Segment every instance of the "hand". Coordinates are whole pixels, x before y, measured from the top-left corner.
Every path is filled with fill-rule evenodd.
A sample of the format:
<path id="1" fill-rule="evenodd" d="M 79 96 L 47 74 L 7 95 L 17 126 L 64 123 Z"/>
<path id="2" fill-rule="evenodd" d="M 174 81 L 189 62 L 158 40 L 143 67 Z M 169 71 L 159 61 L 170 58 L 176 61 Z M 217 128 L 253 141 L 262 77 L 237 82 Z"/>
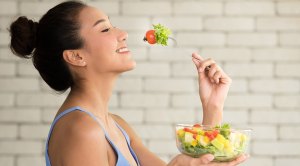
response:
<path id="1" fill-rule="evenodd" d="M 248 157 L 249 156 L 243 155 L 239 156 L 238 158 L 232 161 L 228 162 L 212 162 L 212 161 L 214 158 L 214 156 L 210 154 L 206 154 L 201 156 L 198 158 L 193 158 L 189 156 L 181 154 L 179 155 L 178 155 L 167 165 L 170 166 L 174 165 L 179 166 L 236 166 L 241 163 L 245 161 Z"/>
<path id="2" fill-rule="evenodd" d="M 214 60 L 210 59 L 205 59 L 196 53 L 192 53 L 192 59 L 197 68 L 199 81 L 199 93 L 200 97 L 203 107 L 203 124 L 212 125 L 217 125 L 221 123 L 222 119 L 222 112 L 225 100 L 227 96 L 231 82 L 232 82 L 231 78 L 218 66 Z"/>

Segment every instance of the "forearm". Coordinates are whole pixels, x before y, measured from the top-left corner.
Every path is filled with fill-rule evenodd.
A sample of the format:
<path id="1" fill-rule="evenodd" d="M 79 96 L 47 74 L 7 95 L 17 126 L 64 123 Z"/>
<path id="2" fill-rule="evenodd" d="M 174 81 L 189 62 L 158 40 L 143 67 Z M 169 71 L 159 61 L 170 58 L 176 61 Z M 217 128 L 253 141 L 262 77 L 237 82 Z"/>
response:
<path id="1" fill-rule="evenodd" d="M 208 105 L 210 106 L 203 107 L 203 117 L 202 124 L 205 125 L 213 125 L 211 126 L 220 125 L 222 123 L 223 115 L 223 106 L 217 105 L 219 106 L 212 105 Z"/>

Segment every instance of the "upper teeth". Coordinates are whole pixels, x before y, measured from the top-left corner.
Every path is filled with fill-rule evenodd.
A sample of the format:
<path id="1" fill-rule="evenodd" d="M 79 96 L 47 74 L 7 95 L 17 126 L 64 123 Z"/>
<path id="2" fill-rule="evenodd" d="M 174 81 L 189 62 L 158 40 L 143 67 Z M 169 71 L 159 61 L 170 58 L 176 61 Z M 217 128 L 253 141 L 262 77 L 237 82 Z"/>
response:
<path id="1" fill-rule="evenodd" d="M 124 52 L 128 51 L 128 48 L 124 47 L 126 48 L 121 48 L 116 51 L 118 52 L 121 53 L 119 52 Z"/>

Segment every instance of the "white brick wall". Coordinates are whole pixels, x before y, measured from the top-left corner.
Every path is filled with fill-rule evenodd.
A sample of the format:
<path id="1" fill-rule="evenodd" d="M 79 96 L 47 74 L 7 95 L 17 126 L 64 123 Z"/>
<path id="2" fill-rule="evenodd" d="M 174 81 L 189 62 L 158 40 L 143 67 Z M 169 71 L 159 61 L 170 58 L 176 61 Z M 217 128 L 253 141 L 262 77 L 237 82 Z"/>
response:
<path id="1" fill-rule="evenodd" d="M 88 4 L 103 10 L 108 14 L 113 25 L 129 32 L 127 43 L 137 63 L 136 69 L 123 74 L 116 83 L 109 106 L 112 113 L 120 115 L 130 123 L 140 136 L 147 147 L 165 161 L 169 161 L 171 157 L 179 153 L 176 147 L 174 132 L 174 126 L 178 123 L 193 123 L 202 121 L 202 111 L 197 84 L 197 73 L 194 65 L 191 61 L 191 52 L 198 52 L 204 57 L 212 57 L 232 77 L 233 81 L 224 110 L 224 122 L 228 122 L 235 126 L 253 128 L 252 138 L 250 149 L 251 158 L 241 166 L 298 166 L 300 161 L 300 40 L 300 0 L 187 0 L 183 1 L 175 0 L 154 1 L 148 0 L 86 0 Z M 44 158 L 44 147 L 49 128 L 58 108 L 65 98 L 66 94 L 59 95 L 52 91 L 41 79 L 38 73 L 33 66 L 31 60 L 20 59 L 12 55 L 8 46 L 10 39 L 7 29 L 11 21 L 21 14 L 37 20 L 51 7 L 61 1 L 13 0 L 1 0 L 0 5 L 0 166 L 38 166 L 45 165 Z M 176 46 L 172 40 L 169 47 L 151 46 L 142 41 L 145 31 L 152 27 L 155 23 L 160 23 L 169 27 L 173 32 L 172 36 L 178 41 Z"/>

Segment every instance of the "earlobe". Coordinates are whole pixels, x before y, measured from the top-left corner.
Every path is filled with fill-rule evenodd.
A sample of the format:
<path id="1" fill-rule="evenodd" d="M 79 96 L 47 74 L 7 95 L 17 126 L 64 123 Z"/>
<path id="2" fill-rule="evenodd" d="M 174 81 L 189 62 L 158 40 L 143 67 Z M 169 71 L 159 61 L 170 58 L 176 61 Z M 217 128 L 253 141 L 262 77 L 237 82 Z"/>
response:
<path id="1" fill-rule="evenodd" d="M 73 50 L 65 50 L 63 53 L 63 57 L 65 61 L 71 65 L 78 66 L 86 66 L 86 63 L 84 59 L 80 54 Z"/>

